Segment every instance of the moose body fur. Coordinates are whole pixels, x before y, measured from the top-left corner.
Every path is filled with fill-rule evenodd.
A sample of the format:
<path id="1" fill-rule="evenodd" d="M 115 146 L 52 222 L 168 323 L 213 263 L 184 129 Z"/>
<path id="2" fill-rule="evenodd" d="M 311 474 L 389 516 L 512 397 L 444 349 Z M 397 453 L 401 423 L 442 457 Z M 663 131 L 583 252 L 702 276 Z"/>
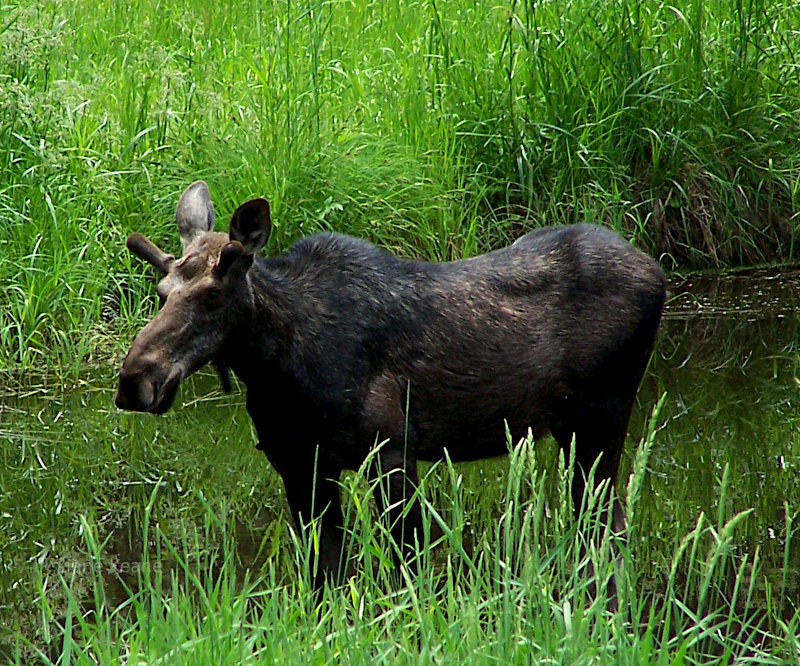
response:
<path id="1" fill-rule="evenodd" d="M 402 259 L 363 240 L 337 234 L 320 234 L 298 240 L 286 254 L 268 258 L 254 257 L 269 234 L 269 206 L 263 199 L 247 202 L 233 214 L 230 235 L 212 231 L 213 209 L 205 183 L 195 183 L 185 192 L 177 209 L 185 255 L 177 261 L 137 235 L 129 239 L 129 247 L 167 275 L 158 287 L 165 306 L 138 335 L 122 367 L 117 400 L 121 408 L 160 413 L 169 408 L 181 380 L 208 361 L 232 370 L 247 386 L 247 409 L 255 424 L 261 448 L 284 481 L 289 505 L 298 523 L 321 514 L 321 575 L 339 569 L 342 519 L 337 484 L 341 470 L 359 468 L 377 442 L 383 442 L 378 471 L 388 475 L 388 497 L 383 499 L 397 540 L 405 543 L 422 522 L 418 505 L 402 507 L 413 498 L 417 460 L 472 460 L 506 453 L 506 426 L 514 438 L 551 433 L 563 448 L 575 441 L 576 464 L 572 496 L 578 507 L 584 491 L 584 476 L 600 455 L 595 481 L 615 480 L 633 402 L 655 340 L 665 296 L 665 279 L 656 262 L 608 229 L 591 225 L 544 228 L 527 234 L 508 247 L 462 261 L 434 263 Z M 617 505 L 614 527 L 622 528 L 625 516 Z"/>

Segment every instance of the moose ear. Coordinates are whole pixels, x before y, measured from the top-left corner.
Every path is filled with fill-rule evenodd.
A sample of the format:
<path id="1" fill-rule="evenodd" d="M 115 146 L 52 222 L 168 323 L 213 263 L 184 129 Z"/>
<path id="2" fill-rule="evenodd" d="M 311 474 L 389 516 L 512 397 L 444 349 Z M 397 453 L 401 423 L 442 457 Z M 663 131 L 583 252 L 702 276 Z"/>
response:
<path id="1" fill-rule="evenodd" d="M 229 236 L 231 240 L 241 243 L 246 254 L 253 254 L 259 251 L 267 242 L 271 229 L 270 207 L 268 201 L 262 198 L 257 198 L 246 202 L 237 208 L 231 219 Z"/>
<path id="2" fill-rule="evenodd" d="M 186 189 L 180 198 L 176 210 L 176 218 L 182 243 L 184 250 L 197 236 L 212 230 L 214 226 L 215 214 L 208 187 L 204 181 L 197 181 Z"/>

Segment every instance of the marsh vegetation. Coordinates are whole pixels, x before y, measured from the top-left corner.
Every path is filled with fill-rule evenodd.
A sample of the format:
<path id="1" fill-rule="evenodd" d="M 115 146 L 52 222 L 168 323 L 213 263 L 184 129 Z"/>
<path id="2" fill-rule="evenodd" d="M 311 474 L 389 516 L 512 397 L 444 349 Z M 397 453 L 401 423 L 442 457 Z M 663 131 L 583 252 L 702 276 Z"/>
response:
<path id="1" fill-rule="evenodd" d="M 318 609 L 310 592 L 315 540 L 293 533 L 279 478 L 257 450 L 241 394 L 222 395 L 212 371 L 187 382 L 174 409 L 159 419 L 120 413 L 113 408 L 114 374 L 93 376 L 67 392 L 50 386 L 2 398 L 2 522 L 3 654 L 12 661 L 40 650 L 44 663 L 68 656 L 77 663 L 131 659 L 230 663 L 277 659 L 291 663 L 462 661 L 515 663 L 547 658 L 563 663 L 671 663 L 790 662 L 797 654 L 800 542 L 797 531 L 798 459 L 797 320 L 783 315 L 797 304 L 797 276 L 777 289 L 787 310 L 764 311 L 747 294 L 759 283 L 762 293 L 776 294 L 774 283 L 745 279 L 694 286 L 691 294 L 725 309 L 706 316 L 679 286 L 635 413 L 624 471 L 618 486 L 629 504 L 631 523 L 619 612 L 609 613 L 603 596 L 587 607 L 586 580 L 579 574 L 580 541 L 568 502 L 568 478 L 551 439 L 502 459 L 425 468 L 422 475 L 429 519 L 448 528 L 440 544 L 422 544 L 420 574 L 391 568 L 391 546 L 368 504 L 370 488 L 357 473 L 342 478 L 359 575 L 342 588 L 325 590 Z M 612 572 L 607 540 L 595 554 L 601 580 Z M 664 394 L 663 405 L 652 419 L 651 408 Z"/>
<path id="2" fill-rule="evenodd" d="M 0 513 L 0 661 L 54 663 L 174 662 L 397 663 L 792 663 L 798 659 L 800 555 L 798 539 L 798 275 L 790 270 L 714 275 L 724 267 L 797 261 L 800 12 L 793 2 L 517 2 L 196 2 L 10 1 L 0 7 Z M 610 225 L 676 272 L 662 336 L 634 416 L 620 491 L 632 505 L 620 610 L 612 614 L 602 598 L 587 603 L 576 528 L 562 498 L 569 471 L 561 469 L 554 443 L 518 448 L 511 460 L 429 468 L 422 484 L 431 520 L 447 527 L 441 544 L 420 543 L 420 574 L 388 567 L 390 546 L 367 501 L 370 489 L 357 474 L 343 479 L 360 574 L 341 589 L 327 590 L 317 606 L 307 590 L 315 540 L 291 531 L 278 478 L 257 450 L 239 391 L 223 397 L 210 373 L 182 387 L 182 406 L 160 419 L 118 413 L 111 404 L 121 350 L 156 307 L 151 274 L 123 250 L 126 234 L 138 230 L 170 249 L 176 195 L 198 177 L 210 182 L 221 220 L 251 195 L 270 197 L 275 225 L 268 252 L 279 252 L 300 236 L 323 229 L 354 233 L 406 256 L 437 260 L 468 256 L 504 244 L 535 225 L 590 221 Z M 599 539 L 597 575 L 610 575 L 609 543 Z M 679 273 L 700 267 L 713 272 L 679 279 Z"/>

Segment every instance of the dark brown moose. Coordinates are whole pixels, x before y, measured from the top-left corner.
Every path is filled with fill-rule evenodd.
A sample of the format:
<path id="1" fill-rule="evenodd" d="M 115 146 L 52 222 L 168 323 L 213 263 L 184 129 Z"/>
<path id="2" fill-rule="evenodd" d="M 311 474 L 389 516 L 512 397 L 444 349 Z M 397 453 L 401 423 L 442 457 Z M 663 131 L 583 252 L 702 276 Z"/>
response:
<path id="1" fill-rule="evenodd" d="M 531 432 L 536 439 L 550 431 L 561 447 L 570 447 L 574 435 L 577 467 L 572 490 L 574 505 L 580 507 L 587 473 L 600 455 L 595 481 L 615 481 L 632 404 L 654 343 L 665 297 L 665 279 L 656 262 L 608 229 L 591 225 L 543 228 L 524 235 L 510 246 L 463 261 L 432 263 L 401 259 L 363 240 L 329 232 L 299 239 L 286 254 L 269 258 L 255 257 L 271 233 L 270 206 L 264 198 L 245 202 L 232 215 L 229 234 L 213 231 L 214 211 L 206 183 L 195 182 L 181 195 L 176 214 L 184 255 L 176 260 L 138 233 L 127 239 L 129 249 L 165 274 L 157 289 L 164 307 L 136 337 L 122 365 L 115 404 L 123 409 L 161 414 L 171 406 L 181 381 L 210 361 L 217 365 L 227 386 L 229 367 L 247 386 L 247 409 L 256 426 L 259 445 L 282 478 L 291 512 L 298 523 L 321 515 L 320 573 L 315 584 L 339 571 L 343 534 L 337 481 L 343 469 L 359 468 L 377 442 L 386 440 L 379 454 L 379 472 L 388 475 L 388 497 L 378 498 L 398 543 L 409 546 L 422 519 L 418 502 L 411 505 L 419 460 L 440 460 L 446 451 L 454 462 L 506 454 L 506 424 L 515 440 Z M 613 513 L 614 529 L 624 529 L 625 514 L 617 501 Z"/>

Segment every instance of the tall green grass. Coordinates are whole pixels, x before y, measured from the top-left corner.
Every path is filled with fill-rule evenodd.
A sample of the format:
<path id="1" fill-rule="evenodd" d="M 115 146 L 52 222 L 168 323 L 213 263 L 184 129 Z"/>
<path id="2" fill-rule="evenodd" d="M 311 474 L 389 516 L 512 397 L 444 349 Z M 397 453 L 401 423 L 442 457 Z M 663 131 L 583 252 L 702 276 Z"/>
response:
<path id="1" fill-rule="evenodd" d="M 5 298 L 0 313 L 0 370 L 58 367 L 68 373 L 82 362 L 108 354 L 108 336 L 131 331 L 150 308 L 142 268 L 121 250 L 125 235 L 136 229 L 173 248 L 171 221 L 177 194 L 196 177 L 209 181 L 222 220 L 246 197 L 265 194 L 273 203 L 276 230 L 269 251 L 281 250 L 300 235 L 327 228 L 363 235 L 407 256 L 446 259 L 474 254 L 506 242 L 535 225 L 589 220 L 612 225 L 661 258 L 665 266 L 711 266 L 795 260 L 799 176 L 795 146 L 800 120 L 797 49 L 800 13 L 792 2 L 686 0 L 674 4 L 587 0 L 552 3 L 419 0 L 403 4 L 356 0 L 260 3 L 240 0 L 219 7 L 200 2 L 13 2 L 3 5 L 0 32 L 0 276 Z"/>
<path id="2" fill-rule="evenodd" d="M 448 462 L 435 469 L 445 481 L 435 485 L 448 496 L 447 513 L 425 500 L 426 526 L 417 548 L 418 568 L 394 567 L 388 528 L 373 514 L 369 496 L 380 491 L 379 482 L 370 487 L 364 470 L 343 480 L 351 555 L 356 558 L 358 573 L 340 587 L 326 587 L 318 597 L 309 591 L 317 544 L 314 524 L 293 535 L 288 581 L 272 557 L 259 569 L 242 567 L 238 560 L 236 522 L 223 504 L 205 501 L 200 521 L 169 530 L 154 518 L 164 483 L 154 485 L 142 516 L 143 544 L 135 574 L 116 578 L 125 591 L 121 602 L 111 603 L 107 591 L 116 574 L 108 572 L 105 545 L 90 519 L 79 517 L 90 571 L 88 588 L 76 594 L 76 575 L 61 570 L 56 580 L 39 579 L 39 640 L 20 639 L 9 653 L 10 664 L 32 659 L 44 664 L 177 663 L 334 663 L 454 663 L 667 664 L 791 663 L 798 657 L 800 618 L 782 588 L 766 587 L 758 550 L 740 554 L 733 546 L 736 532 L 751 512 L 697 518 L 696 524 L 679 525 L 666 564 L 666 586 L 651 589 L 637 574 L 641 528 L 637 523 L 638 495 L 655 431 L 639 447 L 626 498 L 633 527 L 626 543 L 615 542 L 623 557 L 616 564 L 610 536 L 597 521 L 600 495 L 591 498 L 580 524 L 575 524 L 567 501 L 571 467 L 561 459 L 551 483 L 529 441 L 514 446 L 502 485 L 490 492 L 502 508 L 492 516 L 476 516 L 469 510 L 461 473 Z M 613 608 L 605 591 L 610 575 L 617 575 L 618 609 Z M 797 507 L 787 525 L 785 558 L 791 558 Z M 591 559 L 600 592 L 592 596 L 584 566 Z M 476 541 L 465 541 L 470 520 L 481 523 Z M 65 602 L 57 608 L 49 601 L 59 587 Z M 438 524 L 444 536 L 434 542 L 428 525 Z M 428 496 L 431 471 L 421 483 L 421 497 Z M 719 489 L 724 498 L 730 480 L 724 478 Z"/>

